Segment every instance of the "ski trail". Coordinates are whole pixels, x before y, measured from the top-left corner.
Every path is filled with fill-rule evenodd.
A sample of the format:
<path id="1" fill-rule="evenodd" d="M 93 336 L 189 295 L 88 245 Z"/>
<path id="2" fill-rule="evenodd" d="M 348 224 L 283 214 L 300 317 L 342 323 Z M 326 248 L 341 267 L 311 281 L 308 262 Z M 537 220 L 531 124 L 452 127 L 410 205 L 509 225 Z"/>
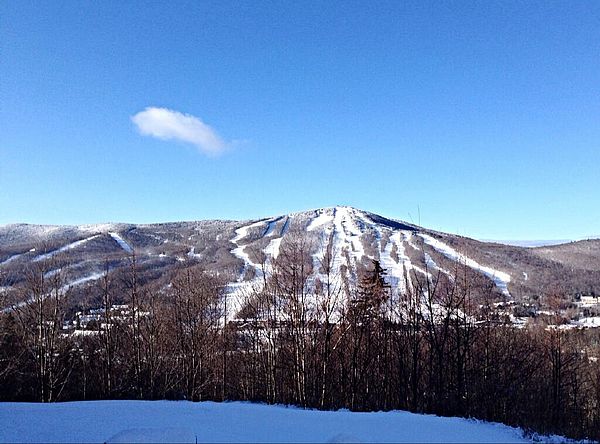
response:
<path id="1" fill-rule="evenodd" d="M 446 274 L 453 282 L 454 278 L 451 273 L 447 270 L 439 266 L 427 252 L 424 252 L 425 262 L 429 270 L 430 269 L 436 270 L 438 271 L 445 274 Z"/>
<path id="2" fill-rule="evenodd" d="M 311 256 L 312 260 L 313 271 L 308 279 L 308 283 L 309 287 L 313 288 L 318 278 L 322 282 L 327 282 L 327 277 L 321 270 L 322 263 L 327 253 L 332 233 L 335 229 L 334 224 L 334 212 L 330 209 L 315 210 L 315 218 L 313 218 L 305 230 L 311 232 L 321 227 L 321 231 L 317 241 L 317 247 L 315 251 Z M 336 260 L 339 252 L 333 244 L 331 250 L 334 262 Z M 334 264 L 332 272 L 340 271 Z"/>
<path id="3" fill-rule="evenodd" d="M 92 274 L 79 278 L 68 283 L 62 286 L 58 290 L 59 294 L 63 295 L 70 289 L 77 286 L 93 281 L 97 280 L 103 277 L 105 273 L 92 273 Z M 19 302 L 11 305 L 0 310 L 0 313 L 9 313 L 18 309 L 26 306 L 34 301 L 33 297 L 23 301 Z M 42 300 L 46 299 L 53 296 L 54 290 L 40 296 Z M 53 275 L 60 270 L 55 270 L 47 274 Z"/>
<path id="4" fill-rule="evenodd" d="M 265 223 L 264 221 L 260 221 L 250 225 L 241 227 L 235 230 L 236 235 L 231 240 L 237 247 L 230 251 L 234 256 L 242 260 L 244 264 L 242 271 L 238 279 L 238 282 L 242 280 L 246 271 L 249 267 L 253 267 L 257 273 L 261 272 L 259 265 L 252 261 L 248 253 L 244 251 L 246 245 L 239 245 L 240 241 L 246 237 L 250 229 L 264 225 Z"/>
<path id="5" fill-rule="evenodd" d="M 455 261 L 465 265 L 483 274 L 492 280 L 496 286 L 505 296 L 510 297 L 510 294 L 508 290 L 508 285 L 511 279 L 510 274 L 485 266 L 481 265 L 474 260 L 461 253 L 458 252 L 448 245 L 436 239 L 429 235 L 420 233 L 419 235 L 424 241 L 426 243 L 445 256 Z"/>
<path id="6" fill-rule="evenodd" d="M 266 255 L 271 257 L 272 259 L 276 259 L 279 253 L 281 243 L 283 238 L 279 236 L 279 238 L 272 239 L 265 249 L 263 251 Z"/>
<path id="7" fill-rule="evenodd" d="M 312 219 L 310 223 L 305 230 L 309 231 L 313 231 L 319 227 L 329 224 L 333 223 L 334 218 L 334 214 L 330 214 L 325 210 L 316 210 L 316 218 Z"/>
<path id="8" fill-rule="evenodd" d="M 355 263 L 359 263 L 362 258 L 365 254 L 364 248 L 361 241 L 362 231 L 352 214 L 349 208 L 345 207 L 338 208 L 337 214 L 341 214 L 343 229 L 345 235 L 348 243 L 352 246 L 351 251 Z"/>
<path id="9" fill-rule="evenodd" d="M 2 262 L 0 262 L 0 266 L 2 266 L 8 264 L 21 257 L 25 255 L 30 252 L 35 252 L 35 248 L 33 248 L 27 252 L 15 254 L 7 258 L 7 259 Z"/>
<path id="10" fill-rule="evenodd" d="M 56 255 L 66 251 L 74 249 L 94 239 L 98 238 L 102 234 L 98 234 L 93 236 L 80 240 L 73 242 L 62 247 L 56 250 L 41 255 L 36 257 L 32 262 L 37 262 L 48 259 Z"/>
<path id="11" fill-rule="evenodd" d="M 392 257 L 392 250 L 395 245 L 398 252 L 398 245 L 402 242 L 401 238 L 402 234 L 397 232 L 392 234 L 389 238 L 385 248 L 380 254 L 380 259 L 382 268 L 386 269 L 388 273 L 389 284 L 393 287 L 399 288 L 402 293 L 406 292 L 405 267 L 405 260 L 409 258 L 404 255 L 404 251 L 402 247 L 402 252 L 398 254 L 398 260 Z M 407 261 L 410 265 L 410 260 Z"/>
<path id="12" fill-rule="evenodd" d="M 406 235 L 405 237 L 406 241 L 410 247 L 417 251 L 419 251 L 421 250 L 419 246 L 415 244 L 413 240 L 414 240 L 413 232 L 409 231 L 405 231 Z"/>
<path id="13" fill-rule="evenodd" d="M 264 232 L 262 237 L 269 237 L 274 235 L 274 231 L 278 222 L 284 217 L 282 216 L 275 218 L 267 222 L 267 226 L 265 232 Z"/>
<path id="14" fill-rule="evenodd" d="M 116 241 L 121 248 L 125 251 L 130 254 L 133 253 L 133 249 L 118 233 L 114 232 L 109 232 L 108 234 L 110 235 L 112 239 Z"/>
<path id="15" fill-rule="evenodd" d="M 260 227 L 267 224 L 263 233 L 263 237 L 273 235 L 276 222 L 279 218 L 267 222 L 263 221 L 256 222 L 236 229 L 235 234 L 231 241 L 236 247 L 230 251 L 237 258 L 243 260 L 243 267 L 236 281 L 228 284 L 225 296 L 227 300 L 227 311 L 226 315 L 227 319 L 233 319 L 244 306 L 248 297 L 252 294 L 254 288 L 258 288 L 261 282 L 264 277 L 262 267 L 251 259 L 248 253 L 244 251 L 246 244 L 240 245 L 241 241 L 248 236 L 248 232 L 253 228 Z M 265 249 L 270 249 L 273 257 L 278 251 L 281 238 L 273 239 Z M 246 271 L 251 268 L 255 271 L 255 275 L 253 279 L 248 281 L 243 281 Z M 189 253 L 194 253 L 192 249 Z"/>
<path id="16" fill-rule="evenodd" d="M 89 275 L 79 278 L 67 284 L 60 289 L 62 290 L 66 290 L 71 287 L 73 287 L 84 284 L 88 282 L 97 280 L 103 277 L 104 273 L 100 272 L 102 273 L 93 273 Z"/>
<path id="17" fill-rule="evenodd" d="M 345 263 L 351 278 L 356 282 L 356 262 L 351 244 L 348 238 L 344 222 L 343 214 L 341 214 L 340 208 L 334 208 L 333 215 L 333 234 L 334 244 L 333 246 L 338 253 L 333 261 L 333 266 L 335 270 L 340 270 L 342 265 Z M 354 259 L 355 263 L 351 264 L 351 259 Z"/>
<path id="18" fill-rule="evenodd" d="M 286 220 L 281 230 L 280 235 L 283 236 L 286 234 L 289 229 L 290 217 L 288 217 L 290 216 L 286 217 Z"/>

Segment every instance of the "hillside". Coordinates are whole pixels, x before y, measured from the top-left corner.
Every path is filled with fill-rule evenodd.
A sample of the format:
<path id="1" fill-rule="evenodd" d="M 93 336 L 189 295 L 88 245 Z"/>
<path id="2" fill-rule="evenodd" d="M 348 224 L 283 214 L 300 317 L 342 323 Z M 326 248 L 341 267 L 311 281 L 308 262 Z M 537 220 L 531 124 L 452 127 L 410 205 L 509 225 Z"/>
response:
<path id="1" fill-rule="evenodd" d="M 229 282 L 231 316 L 235 317 L 244 307 L 243 291 L 259 280 L 278 255 L 282 246 L 294 238 L 302 237 L 311 257 L 312 281 L 322 278 L 319 262 L 328 252 L 334 255 L 334 271 L 346 275 L 350 283 L 356 283 L 362 271 L 376 259 L 387 272 L 387 279 L 396 291 L 405 291 L 415 280 L 432 279 L 451 279 L 458 274 L 464 273 L 486 291 L 479 291 L 499 302 L 513 300 L 526 303 L 543 300 L 546 293 L 561 294 L 566 305 L 582 295 L 600 293 L 600 240 L 590 240 L 546 247 L 528 248 L 485 242 L 431 230 L 349 207 L 333 207 L 246 221 L 206 221 L 167 223 L 143 225 L 127 224 L 110 224 L 75 226 L 50 226 L 15 224 L 0 227 L 0 285 L 9 303 L 20 302 L 18 288 L 24 284 L 27 267 L 47 267 L 50 274 L 59 269 L 67 276 L 65 284 L 73 290 L 82 306 L 92 302 L 85 289 L 99 279 L 107 268 L 114 271 L 126 270 L 134 251 L 142 282 L 158 281 L 176 270 L 195 265 L 217 272 Z"/>
<path id="2" fill-rule="evenodd" d="M 333 207 L 249 221 L 205 221 L 146 225 L 118 224 L 66 227 L 15 225 L 0 228 L 2 289 L 0 295 L 0 399 L 7 401 L 77 401 L 93 399 L 158 399 L 204 401 L 244 400 L 331 410 L 345 409 L 368 412 L 402 410 L 496 421 L 546 433 L 597 439 L 600 421 L 599 351 L 600 302 L 597 296 L 598 271 L 593 268 L 595 241 L 537 248 L 524 248 L 484 242 L 435 231 L 348 207 Z M 306 436 L 306 440 L 336 440 L 333 428 L 322 434 Z M 120 427 L 94 439 L 108 439 L 126 428 Z M 116 437 L 128 441 L 136 436 L 124 434 Z M 349 440 L 370 439 L 353 433 Z M 423 440 L 439 440 L 435 434 Z"/>

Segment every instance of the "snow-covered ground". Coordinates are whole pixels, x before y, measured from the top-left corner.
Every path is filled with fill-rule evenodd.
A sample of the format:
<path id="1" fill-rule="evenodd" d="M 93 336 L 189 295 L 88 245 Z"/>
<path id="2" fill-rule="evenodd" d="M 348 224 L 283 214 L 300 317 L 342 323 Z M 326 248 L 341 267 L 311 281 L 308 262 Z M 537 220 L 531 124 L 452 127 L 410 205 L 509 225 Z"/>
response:
<path id="1" fill-rule="evenodd" d="M 54 256 L 63 252 L 77 248 L 92 240 L 97 238 L 101 235 L 97 234 L 96 235 L 83 239 L 73 242 L 62 247 L 56 250 L 37 256 L 33 261 L 36 262 L 48 259 Z"/>
<path id="2" fill-rule="evenodd" d="M 528 442 L 519 430 L 504 425 L 457 418 L 444 418 L 431 415 L 419 415 L 401 411 L 389 412 L 357 413 L 345 411 L 329 412 L 235 402 L 231 403 L 155 401 L 89 401 L 49 404 L 17 403 L 0 403 L 0 442 L 199 442 L 365 442 Z"/>
<path id="3" fill-rule="evenodd" d="M 115 232 L 109 232 L 108 234 L 113 238 L 123 250 L 130 254 L 133 252 L 133 248 L 122 238 L 122 236 Z"/>
<path id="4" fill-rule="evenodd" d="M 244 305 L 247 298 L 252 292 L 254 288 L 259 288 L 263 278 L 263 272 L 261 264 L 254 262 L 246 250 L 246 245 L 240 242 L 247 237 L 251 229 L 260 227 L 264 227 L 263 237 L 271 237 L 275 234 L 274 230 L 276 223 L 280 218 L 275 218 L 268 221 L 263 220 L 235 229 L 235 236 L 230 240 L 237 247 L 230 251 L 236 257 L 242 260 L 244 265 L 236 282 L 232 282 L 227 285 L 226 297 L 228 310 L 226 315 L 228 319 L 233 318 Z M 271 240 L 269 244 L 265 249 L 268 253 L 270 257 L 276 257 L 279 251 L 279 247 L 281 242 L 281 238 L 276 238 Z M 247 270 L 254 270 L 254 277 L 252 280 L 244 281 Z"/>
<path id="5" fill-rule="evenodd" d="M 472 259 L 463 254 L 458 252 L 448 245 L 426 234 L 419 233 L 419 235 L 424 241 L 426 243 L 445 256 L 455 261 L 465 265 L 485 275 L 493 281 L 497 287 L 505 296 L 509 297 L 511 296 L 508 290 L 508 285 L 511 279 L 510 274 L 485 266 L 481 265 Z"/>
<path id="6" fill-rule="evenodd" d="M 230 241 L 238 247 L 230 251 L 236 257 L 240 259 L 245 263 L 239 280 L 241 280 L 248 268 L 253 268 L 257 274 L 261 274 L 261 269 L 260 264 L 256 263 L 251 259 L 249 254 L 245 250 L 245 244 L 240 245 L 240 241 L 246 237 L 251 229 L 256 227 L 260 227 L 268 223 L 261 221 L 249 225 L 243 226 L 235 230 L 236 235 Z"/>
<path id="7" fill-rule="evenodd" d="M 452 278 L 452 274 L 437 264 L 429 254 L 423 251 L 428 270 L 426 270 L 413 263 L 406 252 L 406 247 L 418 251 L 423 250 L 416 242 L 420 240 L 452 260 L 468 266 L 491 279 L 502 293 L 509 297 L 508 285 L 511 279 L 510 274 L 480 264 L 444 243 L 424 233 L 416 233 L 412 230 L 382 225 L 374 222 L 366 212 L 349 207 L 339 206 L 315 210 L 308 218 L 305 228 L 308 233 L 320 233 L 316 242 L 316 251 L 312 253 L 314 269 L 308 284 L 315 282 L 316 277 L 324 281 L 320 271 L 319 260 L 324 257 L 330 241 L 332 241 L 333 265 L 334 274 L 340 271 L 343 265 L 348 270 L 350 281 L 356 284 L 358 266 L 364 258 L 379 259 L 392 286 L 402 291 L 406 291 L 406 285 L 411 286 L 414 273 L 418 273 L 433 280 L 432 272 L 441 272 Z M 248 252 L 246 239 L 252 229 L 263 229 L 262 238 L 271 238 L 266 247 L 261 247 L 268 262 L 278 255 L 286 225 L 298 215 L 290 214 L 287 218 L 284 228 L 278 236 L 275 234 L 277 224 L 285 215 L 255 222 L 237 228 L 231 242 L 236 246 L 230 252 L 245 264 L 236 282 L 230 283 L 228 287 L 228 305 L 231 316 L 235 316 L 237 310 L 244 306 L 244 302 L 252 288 L 259 288 L 263 278 L 262 268 Z M 364 250 L 363 239 L 368 234 L 375 236 L 378 257 L 373 257 Z M 245 278 L 247 270 L 253 270 L 254 278 L 246 282 Z M 388 241 L 383 249 L 381 242 L 384 236 Z"/>

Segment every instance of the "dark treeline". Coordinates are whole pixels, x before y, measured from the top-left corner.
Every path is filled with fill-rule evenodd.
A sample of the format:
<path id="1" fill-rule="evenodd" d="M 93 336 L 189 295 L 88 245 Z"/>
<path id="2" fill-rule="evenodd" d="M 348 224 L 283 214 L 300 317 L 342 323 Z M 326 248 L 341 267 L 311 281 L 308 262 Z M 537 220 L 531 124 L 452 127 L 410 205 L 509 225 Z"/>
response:
<path id="1" fill-rule="evenodd" d="M 89 288 L 103 310 L 101 320 L 82 331 L 62 328 L 72 314 L 71 293 L 60 270 L 49 274 L 49 265 L 40 263 L 23 272 L 26 282 L 19 290 L 22 304 L 0 313 L 0 401 L 54 401 L 107 399 L 247 400 L 323 409 L 346 408 L 359 411 L 400 409 L 433 414 L 472 417 L 505 423 L 541 433 L 556 433 L 578 438 L 600 439 L 600 388 L 599 335 L 597 330 L 564 330 L 540 327 L 519 328 L 498 319 L 491 307 L 494 290 L 489 288 L 489 302 L 477 297 L 467 274 L 457 269 L 451 279 L 431 271 L 431 278 L 408 270 L 398 290 L 391 290 L 386 273 L 375 260 L 352 285 L 343 266 L 337 273 L 335 252 L 329 249 L 316 266 L 305 239 L 296 236 L 282 245 L 276 261 L 257 256 L 263 264 L 262 283 L 244 294 L 245 305 L 236 319 L 226 319 L 233 301 L 226 298 L 224 280 L 197 267 L 181 268 L 176 274 L 156 282 L 142 282 L 133 256 L 128 273 L 116 275 L 108 271 Z M 127 308 L 117 312 L 111 308 L 125 302 Z"/>

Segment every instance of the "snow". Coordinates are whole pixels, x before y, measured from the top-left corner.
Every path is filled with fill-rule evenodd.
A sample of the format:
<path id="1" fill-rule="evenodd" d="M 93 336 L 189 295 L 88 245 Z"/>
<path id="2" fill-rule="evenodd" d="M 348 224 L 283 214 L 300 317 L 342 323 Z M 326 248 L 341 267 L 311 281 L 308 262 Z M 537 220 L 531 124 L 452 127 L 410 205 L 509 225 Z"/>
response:
<path id="1" fill-rule="evenodd" d="M 70 335 L 75 336 L 94 336 L 99 334 L 99 332 L 95 330 L 90 330 L 74 329 L 70 334 Z"/>
<path id="2" fill-rule="evenodd" d="M 193 258 L 201 259 L 202 257 L 202 255 L 197 253 L 195 253 L 195 247 L 191 247 L 190 251 L 186 254 L 188 254 L 188 257 Z"/>
<path id="3" fill-rule="evenodd" d="M 345 238 L 345 242 L 350 244 L 352 247 L 350 250 L 357 261 L 359 261 L 365 254 L 363 245 L 360 239 L 362 232 L 361 228 L 357 222 L 357 219 L 361 222 L 365 222 L 357 218 L 356 210 L 348 207 L 338 207 L 336 209 L 334 217 L 338 225 L 342 228 L 341 232 Z"/>
<path id="4" fill-rule="evenodd" d="M 395 287 L 398 286 L 402 293 L 406 292 L 406 283 L 404 277 L 404 270 L 410 271 L 412 265 L 410 259 L 405 255 L 405 251 L 402 242 L 402 232 L 396 232 L 389 237 L 389 240 L 383 252 L 380 253 L 380 259 L 382 268 L 386 269 L 388 273 L 388 279 L 391 285 Z M 398 262 L 390 255 L 394 246 L 396 246 L 396 252 L 399 260 Z M 407 277 L 410 285 L 410 273 L 407 273 Z"/>
<path id="5" fill-rule="evenodd" d="M 115 230 L 115 224 L 111 223 L 103 223 L 99 224 L 87 224 L 78 226 L 78 229 L 89 233 L 99 233 L 97 232 L 105 233 L 111 230 Z"/>
<path id="6" fill-rule="evenodd" d="M 0 441 L 5 442 L 260 442 L 500 442 L 527 442 L 521 430 L 498 424 L 458 418 L 444 418 L 431 415 L 421 415 L 401 411 L 362 413 L 344 411 L 330 412 L 236 402 L 228 403 L 172 401 L 89 401 L 51 404 L 16 403 L 0 403 Z"/>
<path id="7" fill-rule="evenodd" d="M 109 232 L 108 234 L 117 242 L 122 249 L 128 253 L 133 253 L 133 249 L 118 233 L 114 232 Z"/>
<path id="8" fill-rule="evenodd" d="M 334 218 L 333 213 L 329 211 L 321 209 L 322 210 L 316 210 L 317 216 L 313 219 L 312 219 L 310 223 L 307 227 L 307 231 L 312 231 L 324 225 L 332 223 Z"/>
<path id="9" fill-rule="evenodd" d="M 332 229 L 334 234 L 333 241 L 333 249 L 335 253 L 333 262 L 333 266 L 336 271 L 339 270 L 343 260 L 345 259 L 343 254 L 345 249 L 347 249 L 347 238 L 346 240 L 344 229 L 341 218 L 337 217 L 337 212 L 334 208 L 333 219 L 333 225 Z M 351 264 L 347 263 L 347 259 L 346 264 L 348 269 L 352 270 L 353 268 Z"/>
<path id="10" fill-rule="evenodd" d="M 275 234 L 275 229 L 278 221 L 282 219 L 283 215 L 282 217 L 278 217 L 271 220 L 267 222 L 267 227 L 264 234 L 263 233 L 263 237 L 267 237 L 271 236 Z"/>
<path id="11" fill-rule="evenodd" d="M 262 220 L 236 229 L 235 235 L 230 241 L 237 246 L 230 252 L 236 257 L 243 261 L 243 268 L 236 282 L 229 283 L 227 286 L 227 305 L 228 309 L 226 315 L 229 318 L 233 318 L 244 305 L 245 300 L 255 286 L 262 280 L 263 274 L 261 265 L 251 260 L 250 256 L 245 250 L 246 244 L 240 244 L 240 241 L 246 237 L 250 229 L 268 224 L 262 236 L 270 236 L 274 234 L 274 227 L 279 217 L 266 222 Z M 281 238 L 277 238 L 272 240 L 265 249 L 274 257 L 278 254 Z M 251 281 L 243 281 L 244 276 L 249 268 L 253 268 L 255 272 L 255 278 Z"/>
<path id="12" fill-rule="evenodd" d="M 270 241 L 270 242 L 264 250 L 265 254 L 272 257 L 273 258 L 277 258 L 277 257 L 279 253 L 281 243 L 283 239 L 284 238 L 280 237 Z"/>
<path id="13" fill-rule="evenodd" d="M 85 283 L 94 280 L 100 279 L 103 275 L 103 273 L 95 273 L 79 278 L 64 285 L 58 289 L 59 294 L 63 294 L 71 288 Z M 33 301 L 33 298 L 27 299 L 29 300 L 19 302 L 10 306 L 3 308 L 0 313 L 8 313 L 21 307 L 25 306 Z M 43 300 L 51 295 L 51 293 L 47 293 L 41 296 Z M 59 270 L 55 270 L 56 273 Z"/>
<path id="14" fill-rule="evenodd" d="M 452 274 L 447 270 L 439 266 L 428 253 L 425 252 L 424 254 L 426 266 L 430 269 L 436 270 L 445 274 L 451 279 L 449 280 L 454 280 L 454 278 Z"/>
<path id="15" fill-rule="evenodd" d="M 577 326 L 587 328 L 596 328 L 600 327 L 600 316 L 594 316 L 590 317 L 583 317 L 573 323 Z"/>
<path id="16" fill-rule="evenodd" d="M 32 261 L 36 262 L 48 259 L 60 253 L 77 248 L 94 239 L 98 238 L 101 235 L 99 234 L 93 236 L 73 242 L 62 247 L 56 250 L 38 256 Z"/>
<path id="17" fill-rule="evenodd" d="M 6 265 L 7 264 L 17 259 L 25 254 L 26 253 L 22 253 L 20 254 L 16 254 L 9 257 L 5 260 L 2 262 L 0 262 L 0 266 Z"/>
<path id="18" fill-rule="evenodd" d="M 63 292 L 67 291 L 69 288 L 77 286 L 102 278 L 104 275 L 104 273 L 93 273 L 86 276 L 81 277 L 73 281 L 72 281 L 60 288 L 60 291 Z"/>
<path id="19" fill-rule="evenodd" d="M 390 251 L 384 252 L 386 263 L 383 268 L 393 268 L 391 274 L 400 283 L 404 282 L 403 266 L 410 265 L 410 269 L 428 275 L 424 270 L 411 264 L 409 258 L 402 253 L 404 249 L 401 243 L 412 236 L 412 231 L 396 230 L 373 223 L 366 213 L 351 207 L 340 206 L 330 208 L 317 209 L 309 213 L 275 217 L 265 220 L 250 222 L 236 229 L 235 234 L 231 241 L 236 246 L 230 251 L 234 256 L 242 260 L 244 266 L 236 282 L 228 285 L 228 292 L 233 299 L 239 299 L 237 304 L 229 304 L 230 307 L 243 305 L 244 293 L 263 282 L 263 270 L 247 247 L 256 241 L 245 242 L 251 229 L 264 228 L 262 239 L 271 238 L 262 251 L 267 257 L 267 266 L 271 265 L 269 261 L 278 256 L 283 237 L 289 226 L 290 222 L 295 216 L 308 217 L 306 228 L 307 233 L 318 234 L 315 244 L 317 248 L 312 254 L 314 270 L 309 280 L 310 286 L 318 279 L 324 280 L 319 270 L 320 259 L 324 256 L 332 237 L 333 269 L 337 272 L 343 264 L 348 267 L 350 280 L 355 283 L 357 278 L 357 265 L 367 256 L 362 239 L 367 231 L 373 231 L 381 237 L 382 230 L 387 230 L 391 233 L 398 233 L 398 250 L 402 259 L 399 264 L 389 257 Z M 255 269 L 255 278 L 247 283 L 243 281 L 248 269 Z M 285 217 L 286 219 L 279 234 L 276 228 Z"/>
<path id="20" fill-rule="evenodd" d="M 420 247 L 414 243 L 414 239 L 413 234 L 412 232 L 407 232 L 407 235 L 406 240 L 409 246 L 416 251 L 420 251 Z"/>
<path id="21" fill-rule="evenodd" d="M 264 225 L 265 223 L 264 221 L 260 221 L 250 225 L 241 227 L 235 230 L 236 236 L 230 241 L 238 246 L 230 252 L 244 262 L 244 269 L 241 274 L 240 279 L 243 277 L 245 270 L 249 267 L 253 267 L 258 272 L 260 268 L 259 264 L 254 263 L 250 258 L 250 256 L 244 251 L 245 245 L 240 245 L 239 242 L 248 235 L 248 231 L 252 228 Z"/>
<path id="22" fill-rule="evenodd" d="M 360 262 L 363 256 L 366 256 L 361 237 L 365 228 L 369 223 L 362 212 L 350 207 L 336 207 L 331 209 L 327 209 L 327 213 L 320 213 L 311 223 L 308 227 L 314 230 L 319 226 L 328 225 L 327 228 L 323 228 L 325 236 L 322 240 L 323 247 L 326 247 L 329 236 L 332 230 L 334 234 L 333 241 L 333 249 L 336 253 L 333 263 L 333 268 L 338 271 L 343 262 L 351 272 L 351 279 L 356 279 L 356 264 Z M 350 260 L 345 256 L 344 252 L 347 252 Z M 324 250 L 318 254 L 323 257 Z"/>
<path id="23" fill-rule="evenodd" d="M 458 252 L 448 245 L 438 240 L 427 234 L 419 233 L 419 235 L 424 241 L 426 243 L 447 257 L 455 261 L 463 264 L 483 274 L 494 281 L 494 282 L 497 287 L 505 296 L 510 297 L 510 294 L 508 290 L 508 284 L 511 279 L 510 275 L 504 272 L 485 266 L 481 265 L 472 259 L 463 254 Z"/>

